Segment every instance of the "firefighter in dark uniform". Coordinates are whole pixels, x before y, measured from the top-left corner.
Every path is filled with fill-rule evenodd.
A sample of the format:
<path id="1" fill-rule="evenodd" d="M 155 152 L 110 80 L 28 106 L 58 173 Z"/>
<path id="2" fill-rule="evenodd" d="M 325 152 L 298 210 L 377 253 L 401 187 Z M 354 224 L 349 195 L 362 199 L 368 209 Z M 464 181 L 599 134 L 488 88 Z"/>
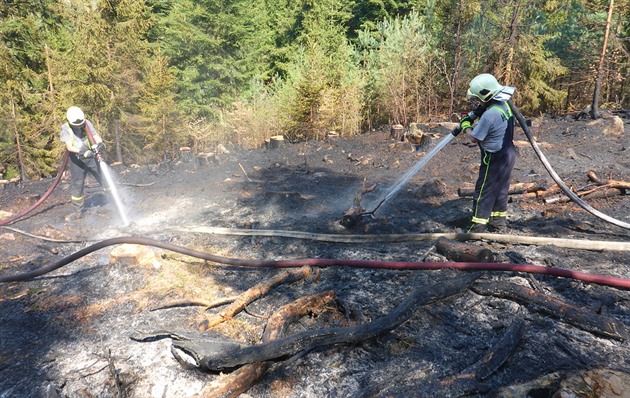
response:
<path id="1" fill-rule="evenodd" d="M 508 194 L 512 171 L 516 160 L 516 151 L 513 143 L 514 123 L 514 117 L 507 101 L 515 90 L 511 87 L 501 86 L 493 75 L 485 73 L 475 77 L 470 83 L 468 93 L 469 99 L 479 99 L 482 103 L 482 111 L 477 123 L 473 128 L 473 120 L 467 116 L 461 119 L 460 126 L 467 134 L 471 141 L 479 146 L 481 153 L 480 169 L 473 198 L 473 213 L 471 223 L 465 232 L 506 232 L 507 226 Z"/>
<path id="2" fill-rule="evenodd" d="M 69 165 L 71 181 L 71 200 L 76 211 L 71 217 L 80 217 L 83 211 L 84 201 L 84 186 L 86 177 L 88 173 L 92 175 L 100 185 L 106 188 L 103 184 L 103 180 L 96 159 L 96 153 L 102 153 L 105 149 L 105 144 L 90 121 L 86 119 L 82 110 L 79 107 L 73 106 L 67 109 L 66 116 L 67 121 L 61 127 L 61 133 L 60 140 L 64 143 L 69 153 Z"/>

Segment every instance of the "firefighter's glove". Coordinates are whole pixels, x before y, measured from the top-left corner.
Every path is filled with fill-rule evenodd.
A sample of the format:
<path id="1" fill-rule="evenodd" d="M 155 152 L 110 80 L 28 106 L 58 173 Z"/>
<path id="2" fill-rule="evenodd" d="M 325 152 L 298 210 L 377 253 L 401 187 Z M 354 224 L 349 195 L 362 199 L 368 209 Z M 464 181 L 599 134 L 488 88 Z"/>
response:
<path id="1" fill-rule="evenodd" d="M 95 154 L 92 150 L 88 150 L 84 152 L 82 156 L 86 159 L 93 158 Z"/>
<path id="2" fill-rule="evenodd" d="M 95 153 L 103 153 L 106 149 L 105 143 L 101 142 L 97 144 Z"/>
<path id="3" fill-rule="evenodd" d="M 460 126 L 461 130 L 465 132 L 466 130 L 472 128 L 472 125 L 473 121 L 470 116 L 465 116 L 461 118 L 460 122 Z"/>

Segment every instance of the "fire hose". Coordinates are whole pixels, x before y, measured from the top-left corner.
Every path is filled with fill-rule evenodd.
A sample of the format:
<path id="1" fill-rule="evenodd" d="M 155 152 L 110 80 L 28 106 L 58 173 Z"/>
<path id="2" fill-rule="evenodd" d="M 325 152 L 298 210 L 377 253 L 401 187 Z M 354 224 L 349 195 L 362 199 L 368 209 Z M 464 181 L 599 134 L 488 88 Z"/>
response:
<path id="1" fill-rule="evenodd" d="M 539 159 L 543 164 L 545 168 L 555 182 L 569 198 L 585 210 L 595 216 L 603 220 L 625 229 L 630 229 L 630 224 L 609 216 L 592 207 L 585 202 L 566 185 L 551 166 L 535 140 L 523 116 L 510 98 L 508 103 L 535 152 Z"/>
<path id="2" fill-rule="evenodd" d="M 44 202 L 52 193 L 56 188 L 61 180 L 67 164 L 69 157 L 69 153 L 66 151 L 62 159 L 62 163 L 56 176 L 48 190 L 43 194 L 41 198 L 34 203 L 34 204 L 20 212 L 10 217 L 0 221 L 0 226 L 8 225 L 8 224 L 12 223 L 28 214 Z"/>
<path id="3" fill-rule="evenodd" d="M 630 289 L 630 279 L 626 278 L 594 274 L 583 272 L 531 264 L 486 263 L 464 262 L 416 262 L 340 259 L 311 258 L 287 260 L 254 260 L 231 258 L 211 254 L 144 237 L 127 236 L 108 239 L 96 243 L 78 251 L 52 264 L 30 272 L 0 277 L 0 283 L 29 281 L 34 278 L 54 271 L 86 255 L 109 246 L 121 244 L 135 244 L 155 247 L 171 251 L 220 264 L 247 267 L 289 268 L 306 266 L 323 267 L 332 267 L 336 266 L 345 267 L 375 269 L 406 270 L 437 270 L 449 268 L 466 271 L 498 271 L 521 272 L 561 277 L 623 289 Z"/>

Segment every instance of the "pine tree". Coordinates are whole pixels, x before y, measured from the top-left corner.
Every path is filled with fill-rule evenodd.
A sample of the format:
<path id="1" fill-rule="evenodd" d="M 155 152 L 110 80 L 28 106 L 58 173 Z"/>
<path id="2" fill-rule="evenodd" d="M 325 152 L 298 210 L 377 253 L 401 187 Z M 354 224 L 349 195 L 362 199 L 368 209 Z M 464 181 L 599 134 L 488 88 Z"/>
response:
<path id="1" fill-rule="evenodd" d="M 139 99 L 139 107 L 141 114 L 142 126 L 137 129 L 142 133 L 144 154 L 149 154 L 149 158 L 141 159 L 147 161 L 160 161 L 162 157 L 174 158 L 178 156 L 178 147 L 188 145 L 175 99 L 174 87 L 175 79 L 173 74 L 168 65 L 168 60 L 163 56 L 158 48 L 152 58 L 152 62 L 149 66 L 141 95 Z"/>
<path id="2" fill-rule="evenodd" d="M 44 43 L 58 22 L 51 7 L 52 2 L 42 1 L 30 7 L 22 7 L 19 3 L 3 2 L 0 6 L 0 82 L 3 88 L 0 93 L 0 163 L 9 165 L 10 174 L 18 175 L 23 179 L 47 176 L 55 170 L 56 154 L 52 140 L 53 134 L 46 123 L 49 100 L 44 94 L 47 90 L 46 65 L 44 53 Z"/>

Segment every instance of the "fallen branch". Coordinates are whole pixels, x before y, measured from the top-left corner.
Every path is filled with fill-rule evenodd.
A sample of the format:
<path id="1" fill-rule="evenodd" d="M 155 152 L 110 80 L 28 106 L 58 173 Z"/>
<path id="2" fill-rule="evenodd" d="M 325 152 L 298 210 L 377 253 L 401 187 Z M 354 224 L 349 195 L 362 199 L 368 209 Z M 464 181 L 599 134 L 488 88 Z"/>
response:
<path id="1" fill-rule="evenodd" d="M 557 318 L 564 322 L 580 329 L 602 337 L 611 338 L 617 340 L 628 340 L 629 335 L 625 325 L 616 319 L 601 315 L 589 310 L 586 310 L 537 291 L 521 286 L 513 284 L 492 282 L 490 283 L 483 283 L 474 285 L 471 289 L 478 294 L 486 296 L 492 296 L 516 301 L 522 303 L 532 310 L 542 312 Z"/>
<path id="2" fill-rule="evenodd" d="M 591 170 L 587 172 L 587 177 L 592 181 L 600 185 L 605 185 L 613 188 L 624 189 L 630 189 L 630 182 L 614 180 L 601 180 L 594 171 Z"/>
<path id="3" fill-rule="evenodd" d="M 237 296 L 232 296 L 211 301 L 201 300 L 190 300 L 186 299 L 174 300 L 161 305 L 156 307 L 151 308 L 150 311 L 155 311 L 159 310 L 179 307 L 198 306 L 202 306 L 208 309 L 214 308 L 223 305 L 232 303 L 237 300 Z"/>
<path id="4" fill-rule="evenodd" d="M 357 343 L 383 334 L 392 330 L 409 319 L 415 310 L 419 307 L 456 294 L 467 288 L 478 277 L 476 273 L 466 273 L 458 277 L 445 280 L 415 290 L 387 315 L 366 324 L 349 327 L 342 327 L 302 332 L 285 338 L 254 346 L 221 350 L 199 351 L 199 345 L 192 346 L 186 341 L 174 341 L 173 347 L 184 351 L 197 361 L 199 366 L 210 371 L 219 371 L 236 368 L 245 364 L 271 360 L 286 357 L 306 349 L 335 344 Z"/>
<path id="5" fill-rule="evenodd" d="M 586 191 L 578 192 L 575 194 L 579 197 L 585 197 L 589 199 L 597 199 L 608 198 L 616 196 L 619 196 L 624 194 L 622 190 L 615 188 L 611 188 L 607 185 L 603 186 L 599 186 L 590 190 Z M 545 203 L 549 204 L 558 203 L 564 203 L 569 202 L 572 200 L 565 196 L 556 197 L 545 199 Z"/>
<path id="6" fill-rule="evenodd" d="M 530 193 L 532 192 L 542 191 L 546 189 L 539 184 L 535 183 L 516 183 L 516 184 L 510 184 L 508 193 L 509 195 Z M 466 186 L 458 188 L 458 197 L 473 197 L 475 190 L 475 186 Z"/>
<path id="7" fill-rule="evenodd" d="M 266 294 L 274 288 L 283 284 L 292 283 L 309 277 L 312 273 L 311 267 L 301 267 L 301 268 L 282 272 L 270 280 L 258 284 L 241 294 L 230 306 L 219 312 L 210 316 L 199 325 L 199 330 L 206 330 L 230 319 L 244 309 L 250 303 Z"/>
<path id="8" fill-rule="evenodd" d="M 335 291 L 327 291 L 320 293 L 302 297 L 295 301 L 280 308 L 270 316 L 266 327 L 262 337 L 262 342 L 266 343 L 277 339 L 284 335 L 289 325 L 296 320 L 310 313 L 319 309 L 335 298 Z M 222 377 L 218 382 L 205 387 L 197 397 L 210 398 L 227 398 L 237 397 L 253 386 L 256 381 L 260 380 L 263 376 L 273 364 L 273 362 L 265 361 L 250 364 L 243 366 L 235 371 Z"/>

